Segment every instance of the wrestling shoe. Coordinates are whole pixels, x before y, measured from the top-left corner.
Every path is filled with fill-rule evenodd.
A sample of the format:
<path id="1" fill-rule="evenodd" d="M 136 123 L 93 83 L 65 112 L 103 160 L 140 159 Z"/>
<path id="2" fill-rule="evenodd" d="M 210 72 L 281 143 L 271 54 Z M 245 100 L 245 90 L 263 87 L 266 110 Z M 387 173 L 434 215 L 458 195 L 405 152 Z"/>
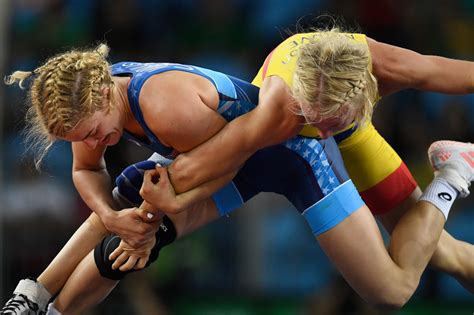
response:
<path id="1" fill-rule="evenodd" d="M 474 178 L 474 144 L 452 141 L 437 141 L 432 143 L 428 150 L 428 154 L 430 162 L 435 172 L 435 177 L 440 177 L 444 179 L 459 192 L 459 196 L 463 198 L 469 195 L 469 188 Z"/>
<path id="2" fill-rule="evenodd" d="M 11 315 L 31 315 L 44 314 L 44 310 L 51 296 L 44 286 L 34 280 L 28 279 L 24 279 L 19 282 L 12 296 L 0 311 L 0 314 Z"/>
<path id="3" fill-rule="evenodd" d="M 14 294 L 10 300 L 9 299 L 0 312 L 0 314 L 17 315 L 34 315 L 38 314 L 39 310 L 38 304 L 31 301 L 23 294 Z"/>

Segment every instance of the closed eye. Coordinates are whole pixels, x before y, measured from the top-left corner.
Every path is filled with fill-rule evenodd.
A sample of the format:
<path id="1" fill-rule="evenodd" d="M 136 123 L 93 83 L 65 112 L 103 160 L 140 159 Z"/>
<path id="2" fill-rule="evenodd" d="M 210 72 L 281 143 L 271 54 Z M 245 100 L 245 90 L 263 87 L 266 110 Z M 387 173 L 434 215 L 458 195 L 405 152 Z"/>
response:
<path id="1" fill-rule="evenodd" d="M 83 141 L 89 138 L 90 137 L 95 136 L 97 133 L 97 128 L 90 130 L 88 133 L 81 141 Z"/>

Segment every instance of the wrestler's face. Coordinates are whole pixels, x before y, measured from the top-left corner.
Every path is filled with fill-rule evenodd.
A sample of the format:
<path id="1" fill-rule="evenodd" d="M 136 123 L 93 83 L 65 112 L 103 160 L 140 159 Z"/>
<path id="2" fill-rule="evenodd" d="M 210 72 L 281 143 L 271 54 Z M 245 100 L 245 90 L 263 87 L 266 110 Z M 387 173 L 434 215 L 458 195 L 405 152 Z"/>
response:
<path id="1" fill-rule="evenodd" d="M 63 139 L 72 142 L 83 142 L 86 146 L 92 150 L 99 146 L 111 146 L 117 144 L 120 139 L 124 129 L 123 124 L 122 116 L 117 106 L 110 108 L 110 104 L 108 99 L 104 96 L 103 101 L 103 109 L 96 112 L 91 116 L 84 119 Z"/>

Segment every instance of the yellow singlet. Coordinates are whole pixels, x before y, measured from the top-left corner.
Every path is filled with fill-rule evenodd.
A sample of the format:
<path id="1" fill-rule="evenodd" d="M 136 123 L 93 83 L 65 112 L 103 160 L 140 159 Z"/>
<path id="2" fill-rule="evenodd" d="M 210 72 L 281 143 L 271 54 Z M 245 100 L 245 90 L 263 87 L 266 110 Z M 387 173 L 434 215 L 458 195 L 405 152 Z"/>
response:
<path id="1" fill-rule="evenodd" d="M 345 139 L 338 143 L 347 171 L 367 204 L 375 214 L 385 213 L 401 203 L 413 192 L 417 185 L 406 166 L 398 155 L 378 132 L 370 122 L 363 127 L 358 129 Z M 293 78 L 299 51 L 304 44 L 317 37 L 321 33 L 300 33 L 290 37 L 277 46 L 268 56 L 252 82 L 255 85 L 261 87 L 265 78 L 272 76 L 278 76 L 287 84 L 290 90 L 293 86 Z M 299 134 L 309 137 L 318 137 L 318 131 L 314 126 L 306 125 Z M 343 33 L 350 39 L 368 46 L 365 34 Z M 345 131 L 353 126 L 350 126 L 339 132 Z"/>
<path id="2" fill-rule="evenodd" d="M 264 78 L 272 76 L 279 76 L 291 89 L 293 86 L 293 76 L 298 58 L 298 54 L 301 47 L 306 43 L 318 37 L 319 33 L 314 32 L 312 33 L 302 33 L 293 35 L 284 41 L 273 50 L 267 57 L 264 63 L 256 76 L 251 83 L 260 87 L 262 86 Z M 310 125 L 305 125 L 300 134 L 304 136 L 313 137 L 318 137 L 318 130 Z M 362 44 L 367 45 L 366 35 L 353 33 L 355 34 L 343 33 L 349 38 Z M 348 126 L 347 130 L 352 126 Z"/>

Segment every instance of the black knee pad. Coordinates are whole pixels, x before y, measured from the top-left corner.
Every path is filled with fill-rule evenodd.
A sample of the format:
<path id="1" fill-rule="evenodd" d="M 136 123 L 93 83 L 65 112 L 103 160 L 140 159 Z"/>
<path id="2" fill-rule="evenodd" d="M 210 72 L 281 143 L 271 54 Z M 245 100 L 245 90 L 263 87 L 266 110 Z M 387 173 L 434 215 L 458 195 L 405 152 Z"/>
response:
<path id="1" fill-rule="evenodd" d="M 119 245 L 121 240 L 119 236 L 115 235 L 111 235 L 103 239 L 94 249 L 94 257 L 96 265 L 102 277 L 104 277 L 113 280 L 120 280 L 129 273 L 134 272 L 139 270 L 132 269 L 124 272 L 117 269 L 115 270 L 111 268 L 114 261 L 109 260 L 109 256 Z M 155 261 L 156 261 L 159 255 L 159 251 L 165 246 L 173 242 L 176 238 L 176 230 L 171 220 L 167 216 L 163 216 L 163 221 L 160 225 L 156 235 L 155 233 L 156 241 L 155 246 L 151 251 L 150 256 L 145 268 Z"/>
<path id="2" fill-rule="evenodd" d="M 113 270 L 112 265 L 114 261 L 109 260 L 109 256 L 119 245 L 121 240 L 119 236 L 115 235 L 112 235 L 105 238 L 95 247 L 94 252 L 94 257 L 96 265 L 102 277 L 104 277 L 113 280 L 120 280 L 129 272 L 123 272 L 119 270 Z"/>

